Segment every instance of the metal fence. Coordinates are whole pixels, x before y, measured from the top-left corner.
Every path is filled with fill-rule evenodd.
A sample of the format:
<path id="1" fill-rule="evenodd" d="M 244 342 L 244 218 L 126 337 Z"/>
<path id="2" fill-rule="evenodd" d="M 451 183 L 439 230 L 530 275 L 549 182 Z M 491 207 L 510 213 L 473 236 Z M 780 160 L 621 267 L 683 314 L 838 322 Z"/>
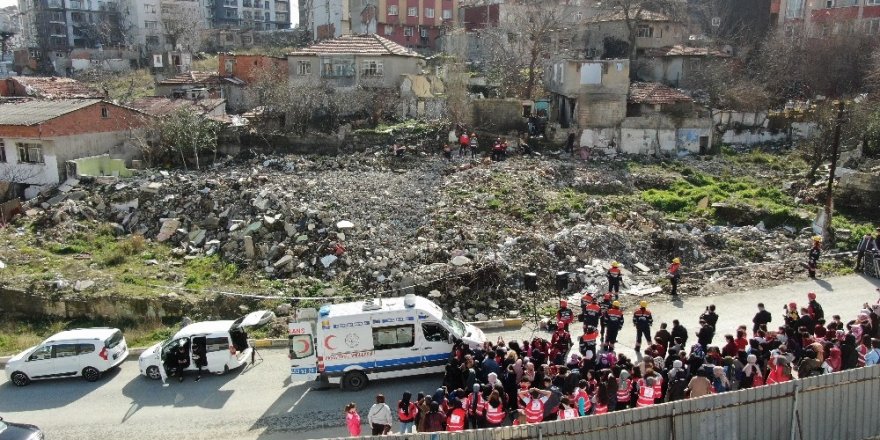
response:
<path id="1" fill-rule="evenodd" d="M 502 440 L 539 439 L 545 440 L 579 439 L 623 440 L 643 439 L 658 440 L 730 440 L 739 439 L 842 440 L 860 440 L 880 435 L 880 365 L 792 381 L 781 384 L 707 396 L 648 407 L 546 423 L 452 433 L 396 435 L 379 437 L 374 439 Z"/>

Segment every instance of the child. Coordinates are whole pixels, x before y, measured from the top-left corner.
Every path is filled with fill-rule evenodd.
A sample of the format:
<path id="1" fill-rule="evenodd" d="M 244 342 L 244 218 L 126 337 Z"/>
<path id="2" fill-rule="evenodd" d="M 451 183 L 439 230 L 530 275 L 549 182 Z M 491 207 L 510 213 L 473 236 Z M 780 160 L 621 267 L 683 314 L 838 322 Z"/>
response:
<path id="1" fill-rule="evenodd" d="M 346 421 L 349 434 L 352 437 L 356 437 L 361 435 L 361 419 L 354 402 L 352 402 L 345 406 L 346 417 Z"/>

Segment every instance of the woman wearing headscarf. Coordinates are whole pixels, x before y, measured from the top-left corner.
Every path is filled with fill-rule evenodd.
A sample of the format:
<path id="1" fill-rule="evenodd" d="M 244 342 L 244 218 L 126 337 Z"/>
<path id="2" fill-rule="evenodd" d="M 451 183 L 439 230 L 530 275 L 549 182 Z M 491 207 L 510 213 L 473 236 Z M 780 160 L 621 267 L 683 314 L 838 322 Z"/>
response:
<path id="1" fill-rule="evenodd" d="M 760 366 L 757 363 L 757 356 L 750 354 L 747 358 L 747 362 L 742 371 L 742 378 L 740 382 L 740 388 L 742 389 L 751 388 L 763 385 L 763 377 Z"/>
<path id="2" fill-rule="evenodd" d="M 411 393 L 407 391 L 403 393 L 402 398 L 399 402 L 397 411 L 400 424 L 400 433 L 409 433 L 413 432 L 415 419 L 418 413 L 418 409 L 415 403 L 411 401 Z"/>
<path id="3" fill-rule="evenodd" d="M 619 374 L 619 377 L 617 381 L 617 387 L 616 394 L 617 398 L 616 409 L 619 410 L 627 409 L 630 403 L 633 384 L 630 378 L 630 373 L 626 370 L 622 369 Z"/>
<path id="4" fill-rule="evenodd" d="M 856 342 L 856 337 L 852 334 L 847 334 L 840 346 L 842 361 L 841 370 L 847 370 L 855 368 L 859 366 L 860 360 L 859 352 L 857 351 Z M 862 357 L 861 361 L 863 366 L 864 362 Z"/>
<path id="5" fill-rule="evenodd" d="M 713 369 L 713 378 L 712 382 L 715 393 L 721 393 L 726 392 L 731 390 L 731 385 L 723 366 L 714 366 Z"/>
<path id="6" fill-rule="evenodd" d="M 672 366 L 667 375 L 667 390 L 665 398 L 667 402 L 670 402 L 683 399 L 685 398 L 685 391 L 687 387 L 689 378 L 687 369 L 685 369 L 683 362 L 677 359 L 672 362 Z"/>

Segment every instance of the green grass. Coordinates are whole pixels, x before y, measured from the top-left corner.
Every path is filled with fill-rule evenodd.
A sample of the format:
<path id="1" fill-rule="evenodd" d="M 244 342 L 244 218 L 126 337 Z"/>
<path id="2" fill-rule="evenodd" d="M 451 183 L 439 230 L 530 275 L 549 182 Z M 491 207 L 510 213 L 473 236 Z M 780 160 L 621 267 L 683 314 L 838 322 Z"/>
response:
<path id="1" fill-rule="evenodd" d="M 858 220 L 850 218 L 848 213 L 838 212 L 832 217 L 832 227 L 834 230 L 847 229 L 851 231 L 851 235 L 847 238 L 837 236 L 836 238 L 838 247 L 842 249 L 855 250 L 864 235 L 874 233 L 874 227 L 870 221 L 864 220 Z"/>

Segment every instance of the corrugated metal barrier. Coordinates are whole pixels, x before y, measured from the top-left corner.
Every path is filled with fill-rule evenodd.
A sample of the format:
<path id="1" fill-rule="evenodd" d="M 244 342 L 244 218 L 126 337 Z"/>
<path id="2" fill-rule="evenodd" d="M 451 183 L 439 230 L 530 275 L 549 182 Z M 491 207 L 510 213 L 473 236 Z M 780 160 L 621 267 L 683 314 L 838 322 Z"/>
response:
<path id="1" fill-rule="evenodd" d="M 880 435 L 880 365 L 791 381 L 781 384 L 719 394 L 601 415 L 539 424 L 449 433 L 396 435 L 362 438 L 389 439 L 523 440 L 528 439 L 555 440 L 583 439 L 620 440 L 725 440 L 758 439 L 815 440 L 862 440 Z"/>

